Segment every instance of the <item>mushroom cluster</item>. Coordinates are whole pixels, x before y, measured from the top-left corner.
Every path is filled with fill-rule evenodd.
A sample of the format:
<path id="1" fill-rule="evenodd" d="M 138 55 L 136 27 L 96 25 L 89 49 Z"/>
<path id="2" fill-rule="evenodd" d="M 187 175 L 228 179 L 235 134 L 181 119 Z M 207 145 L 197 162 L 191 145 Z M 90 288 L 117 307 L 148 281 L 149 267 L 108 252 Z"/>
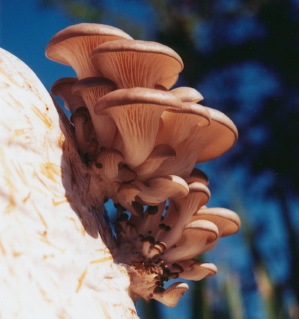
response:
<path id="1" fill-rule="evenodd" d="M 113 200 L 118 212 L 115 228 L 118 242 L 118 251 L 114 253 L 117 262 L 126 264 L 131 277 L 130 293 L 133 299 L 156 299 L 171 307 L 175 306 L 182 295 L 188 288 L 187 284 L 180 282 L 175 283 L 164 289 L 164 281 L 180 277 L 185 279 L 198 280 L 217 272 L 216 265 L 198 261 L 196 257 L 213 248 L 220 237 L 237 233 L 241 222 L 235 213 L 227 209 L 206 207 L 210 195 L 207 176 L 201 170 L 194 168 L 195 164 L 214 159 L 230 149 L 236 143 L 238 132 L 232 121 L 221 112 L 198 104 L 203 98 L 197 90 L 187 87 L 172 88 L 184 66 L 179 55 L 167 46 L 154 42 L 135 40 L 119 29 L 106 25 L 83 23 L 66 28 L 55 35 L 48 44 L 46 51 L 47 57 L 58 62 L 73 66 L 78 78 L 65 77 L 55 82 L 52 87 L 52 94 L 62 98 L 71 115 L 78 151 L 83 161 L 95 177 L 106 197 Z"/>

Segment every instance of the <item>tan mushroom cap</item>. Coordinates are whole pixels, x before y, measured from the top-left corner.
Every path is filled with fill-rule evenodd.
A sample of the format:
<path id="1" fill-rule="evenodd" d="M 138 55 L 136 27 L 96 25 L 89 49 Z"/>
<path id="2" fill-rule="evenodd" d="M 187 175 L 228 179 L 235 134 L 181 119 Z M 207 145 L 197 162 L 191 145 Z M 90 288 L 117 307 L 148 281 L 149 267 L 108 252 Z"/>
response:
<path id="1" fill-rule="evenodd" d="M 167 199 L 179 198 L 188 195 L 189 189 L 187 184 L 182 178 L 172 175 L 164 176 L 152 178 L 142 183 L 138 181 L 134 182 L 142 192 L 138 196 L 141 200 L 143 202 L 148 205 L 157 205 L 162 202 L 163 202 Z"/>
<path id="2" fill-rule="evenodd" d="M 82 23 L 67 27 L 56 34 L 50 41 L 46 49 L 46 56 L 50 59 L 67 65 L 71 65 L 75 70 L 79 79 L 92 76 L 99 76 L 99 73 L 95 71 L 90 62 L 89 57 L 93 49 L 104 42 L 122 39 L 132 39 L 129 35 L 121 30 L 111 26 L 101 24 L 89 23 Z"/>
<path id="3" fill-rule="evenodd" d="M 184 140 L 174 147 L 176 154 L 176 158 L 170 165 L 167 160 L 166 160 L 154 174 L 161 174 L 162 171 L 166 174 L 173 174 L 181 176 L 185 178 L 189 176 L 195 164 L 211 160 L 218 157 L 230 149 L 236 142 L 238 135 L 236 127 L 230 119 L 225 115 L 222 112 L 206 107 L 210 114 L 211 118 L 210 125 L 203 127 L 199 126 L 195 126 L 188 136 Z"/>
<path id="4" fill-rule="evenodd" d="M 211 115 L 211 122 L 209 127 L 203 132 L 198 132 L 198 135 L 204 134 L 204 139 L 202 139 L 202 148 L 199 153 L 197 159 L 197 163 L 205 162 L 206 161 L 211 160 L 220 156 L 227 151 L 233 147 L 237 140 L 238 136 L 238 132 L 236 127 L 234 123 L 223 113 L 217 110 L 211 108 L 207 108 Z"/>
<path id="5" fill-rule="evenodd" d="M 165 217 L 162 223 L 171 228 L 169 231 L 160 231 L 157 235 L 157 239 L 166 243 L 167 247 L 170 247 L 175 244 L 179 240 L 186 225 L 190 222 L 193 215 L 201 206 L 206 204 L 210 197 L 210 192 L 208 188 L 203 184 L 195 182 L 188 185 L 189 190 L 189 194 L 183 197 L 170 200 L 170 204 Z"/>
<path id="6" fill-rule="evenodd" d="M 147 41 L 136 40 L 132 41 L 126 40 L 116 40 L 118 41 L 107 42 L 97 47 L 91 54 L 91 61 L 95 69 L 101 74 L 115 82 L 118 88 L 145 87 L 150 88 L 154 88 L 156 84 L 164 83 L 169 86 L 167 79 L 172 78 L 170 82 L 176 81 L 175 76 L 183 70 L 183 63 L 179 55 L 170 48 L 159 43 Z"/>
<path id="7" fill-rule="evenodd" d="M 103 96 L 108 93 L 116 89 L 115 83 L 106 78 L 100 77 L 89 77 L 76 81 L 72 88 L 72 93 L 81 96 L 85 102 L 91 114 L 94 113 L 94 106 L 97 101 Z"/>
<path id="8" fill-rule="evenodd" d="M 192 220 L 196 220 L 200 219 L 204 220 L 208 220 L 214 223 L 218 228 L 219 233 L 220 237 L 223 237 L 235 234 L 240 228 L 241 222 L 239 216 L 234 212 L 228 209 L 222 208 L 202 208 L 204 209 L 200 209 L 193 215 Z"/>
<path id="9" fill-rule="evenodd" d="M 202 94 L 195 89 L 190 87 L 177 87 L 179 88 L 171 89 L 173 90 L 169 91 L 178 97 L 184 102 L 191 102 L 196 103 L 202 100 L 203 100 L 203 98 Z"/>
<path id="10" fill-rule="evenodd" d="M 96 115 L 94 111 L 94 106 L 97 101 L 103 96 L 111 91 L 116 89 L 115 84 L 108 79 L 101 77 L 88 77 L 78 81 L 73 85 L 72 90 L 73 94 L 80 96 L 84 101 L 90 113 L 95 130 L 99 147 L 111 148 L 116 132 L 116 125 L 113 119 L 109 115 L 105 114 L 100 114 Z"/>
<path id="11" fill-rule="evenodd" d="M 188 224 L 184 229 L 182 235 L 179 240 L 175 244 L 175 246 L 171 247 L 165 242 L 168 247 L 164 255 L 161 256 L 161 259 L 167 264 L 196 257 L 208 250 L 209 245 L 216 241 L 219 236 L 217 226 L 213 223 L 209 221 L 205 220 L 197 220 Z"/>
<path id="12" fill-rule="evenodd" d="M 71 113 L 75 113 L 76 110 L 80 107 L 85 107 L 85 103 L 83 99 L 79 96 L 77 96 L 72 93 L 72 89 L 73 85 L 77 82 L 78 79 L 73 77 L 64 77 L 54 82 L 52 86 L 51 87 L 51 92 L 54 96 L 58 96 L 62 98 L 63 99 L 65 103 L 64 104 L 65 108 L 69 110 Z"/>
<path id="13" fill-rule="evenodd" d="M 164 304 L 169 307 L 175 307 L 177 304 L 180 298 L 183 296 L 184 292 L 188 290 L 189 288 L 187 284 L 182 282 L 178 282 L 174 283 L 170 286 L 162 293 L 160 293 L 154 294 L 154 299 Z"/>
<path id="14" fill-rule="evenodd" d="M 95 106 L 95 114 L 108 114 L 115 122 L 122 139 L 118 139 L 119 144 L 113 143 L 113 148 L 119 149 L 123 154 L 128 165 L 133 168 L 139 165 L 145 161 L 154 149 L 156 137 L 159 129 L 159 119 L 166 108 L 170 106 L 179 108 L 181 105 L 181 101 L 171 93 L 145 88 L 132 88 L 128 89 L 120 89 L 109 93 L 99 99 Z"/>
<path id="15" fill-rule="evenodd" d="M 190 102 L 183 102 L 181 109 L 168 107 L 162 115 L 161 118 L 162 119 L 161 124 L 157 137 L 156 144 L 168 144 L 174 148 L 181 142 L 189 136 L 194 128 L 195 127 L 207 127 L 210 123 L 210 114 L 207 108 L 198 104 Z"/>
<path id="16" fill-rule="evenodd" d="M 198 281 L 202 279 L 207 276 L 211 276 L 216 274 L 217 272 L 217 267 L 213 264 L 212 263 L 200 262 L 194 259 L 190 259 L 192 260 L 187 260 L 178 262 L 178 264 L 185 270 L 179 274 L 180 277 L 184 279 Z"/>

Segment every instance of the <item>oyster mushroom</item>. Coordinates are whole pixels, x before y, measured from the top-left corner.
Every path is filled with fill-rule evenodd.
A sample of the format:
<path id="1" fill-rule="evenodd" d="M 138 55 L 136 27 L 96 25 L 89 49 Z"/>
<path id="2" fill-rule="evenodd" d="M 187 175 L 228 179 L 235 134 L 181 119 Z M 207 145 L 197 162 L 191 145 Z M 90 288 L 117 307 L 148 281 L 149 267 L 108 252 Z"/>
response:
<path id="1" fill-rule="evenodd" d="M 214 223 L 218 228 L 220 238 L 223 237 L 235 234 L 240 229 L 241 223 L 239 216 L 234 212 L 228 209 L 224 208 L 204 208 L 198 210 L 192 217 L 192 221 L 200 219 L 210 221 Z"/>
<path id="2" fill-rule="evenodd" d="M 149 205 L 157 205 L 162 202 L 163 202 L 167 199 L 178 198 L 188 195 L 189 190 L 188 186 L 184 180 L 177 176 L 168 175 L 170 176 L 164 176 L 152 178 L 143 183 L 135 181 L 135 183 L 141 191 L 138 195 L 142 202 Z"/>
<path id="3" fill-rule="evenodd" d="M 202 279 L 207 276 L 211 276 L 216 274 L 217 272 L 217 267 L 213 264 L 211 263 L 201 262 L 195 259 L 190 259 L 192 260 L 187 260 L 178 262 L 177 264 L 183 268 L 183 272 L 180 272 L 179 276 L 184 279 L 198 281 Z"/>
<path id="4" fill-rule="evenodd" d="M 207 203 L 210 197 L 210 192 L 208 188 L 203 184 L 194 182 L 188 185 L 189 190 L 189 194 L 184 197 L 173 199 L 169 202 L 172 204 L 168 208 L 166 216 L 163 221 L 163 224 L 171 228 L 167 229 L 162 228 L 157 235 L 157 240 L 163 241 L 169 248 L 175 244 L 181 237 L 183 231 L 185 227 L 190 221 L 193 214 L 203 205 Z"/>
<path id="5" fill-rule="evenodd" d="M 205 220 L 197 220 L 190 223 L 185 227 L 179 240 L 175 244 L 175 246 L 168 248 L 166 252 L 160 258 L 167 264 L 184 260 L 198 256 L 204 252 L 209 250 L 211 246 L 209 244 L 215 242 L 219 236 L 218 230 L 217 226 L 213 223 L 209 221 Z M 164 241 L 167 244 L 166 240 Z"/>
<path id="6" fill-rule="evenodd" d="M 85 101 L 86 105 L 89 110 L 95 130 L 98 143 L 99 143 L 99 147 L 103 147 L 110 148 L 114 139 L 116 132 L 116 125 L 113 119 L 109 115 L 105 114 L 95 114 L 94 110 L 94 106 L 99 99 L 106 94 L 116 89 L 115 84 L 111 81 L 105 78 L 99 77 L 88 77 L 78 81 L 73 85 L 72 90 L 73 94 L 80 96 Z"/>
<path id="7" fill-rule="evenodd" d="M 181 107 L 181 101 L 171 93 L 145 88 L 133 88 L 129 89 L 120 89 L 109 93 L 100 98 L 95 107 L 95 114 L 108 114 L 115 122 L 122 139 L 122 143 L 117 144 L 113 142 L 113 148 L 119 149 L 123 154 L 128 165 L 133 168 L 143 163 L 153 150 L 155 146 L 155 142 L 159 127 L 159 120 L 164 110 L 170 106 L 177 108 Z"/>
<path id="8" fill-rule="evenodd" d="M 189 136 L 194 127 L 207 127 L 210 123 L 210 116 L 209 112 L 206 107 L 194 103 L 188 102 L 183 102 L 181 109 L 173 108 L 167 108 L 163 113 L 161 117 L 161 125 L 157 137 L 156 144 L 168 144 L 174 148 L 181 142 Z"/>
<path id="9" fill-rule="evenodd" d="M 193 169 L 195 163 L 201 163 L 218 157 L 230 149 L 236 142 L 238 135 L 237 129 L 231 120 L 226 115 L 219 111 L 206 107 L 211 117 L 210 125 L 206 126 L 194 126 L 187 137 L 177 145 L 173 146 L 176 152 L 176 159 L 170 163 L 166 160 L 161 165 L 154 174 L 173 174 L 181 176 L 184 178 L 188 177 Z M 175 141 L 174 137 L 170 137 L 171 141 Z M 156 140 L 160 142 L 159 135 Z M 160 135 L 162 131 L 160 129 L 159 134 Z"/>
<path id="10" fill-rule="evenodd" d="M 92 23 L 82 23 L 67 27 L 56 34 L 50 41 L 46 49 L 46 56 L 50 59 L 66 65 L 71 65 L 75 70 L 79 79 L 94 76 L 99 76 L 100 74 L 95 71 L 89 59 L 90 54 L 95 47 L 105 42 L 121 39 L 132 39 L 130 36 L 121 30 L 111 26 Z"/>
<path id="11" fill-rule="evenodd" d="M 165 290 L 159 293 L 160 292 L 155 293 L 153 296 L 154 299 L 164 304 L 169 307 L 175 307 L 177 304 L 180 298 L 183 296 L 184 292 L 188 290 L 189 288 L 187 284 L 182 282 L 176 282 L 171 285 Z"/>
<path id="12" fill-rule="evenodd" d="M 214 159 L 215 158 L 220 156 L 227 151 L 233 147 L 237 140 L 238 136 L 238 132 L 236 127 L 234 123 L 223 113 L 217 110 L 211 108 L 207 108 L 211 116 L 211 123 L 209 127 L 203 132 L 196 132 L 196 138 L 198 138 L 198 144 L 201 144 L 201 139 L 203 148 L 198 154 L 196 163 L 199 163 Z M 204 134 L 204 139 L 199 137 L 200 134 Z"/>
<path id="13" fill-rule="evenodd" d="M 53 95 L 61 97 L 64 101 L 65 102 L 64 104 L 65 108 L 69 110 L 72 114 L 80 107 L 84 107 L 86 106 L 84 100 L 79 96 L 75 95 L 72 93 L 72 89 L 73 85 L 77 82 L 77 78 L 71 77 L 65 77 L 60 79 L 53 83 L 51 87 L 51 92 Z"/>
<path id="14" fill-rule="evenodd" d="M 94 67 L 99 73 L 115 82 L 119 89 L 124 88 L 141 87 L 154 88 L 156 84 L 172 85 L 174 78 L 169 84 L 166 80 L 175 76 L 183 70 L 183 63 L 178 54 L 168 47 L 159 43 L 153 42 L 136 40 L 132 41 L 126 40 L 116 40 L 118 41 L 107 42 L 98 46 L 91 54 L 91 61 Z"/>

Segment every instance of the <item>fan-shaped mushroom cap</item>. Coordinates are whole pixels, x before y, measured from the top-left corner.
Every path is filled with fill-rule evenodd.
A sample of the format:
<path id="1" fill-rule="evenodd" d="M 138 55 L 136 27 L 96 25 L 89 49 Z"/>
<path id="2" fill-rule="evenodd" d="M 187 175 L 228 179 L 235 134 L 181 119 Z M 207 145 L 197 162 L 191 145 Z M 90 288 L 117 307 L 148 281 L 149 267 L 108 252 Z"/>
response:
<path id="1" fill-rule="evenodd" d="M 91 23 L 82 23 L 76 25 L 70 26 L 59 32 L 51 39 L 46 49 L 46 56 L 50 59 L 67 65 L 71 65 L 75 70 L 79 79 L 92 76 L 99 76 L 100 74 L 96 72 L 90 62 L 89 57 L 93 49 L 104 42 L 122 39 L 132 39 L 130 36 L 121 30 L 111 26 Z"/>
<path id="2" fill-rule="evenodd" d="M 155 293 L 153 298 L 169 307 L 175 307 L 177 304 L 180 298 L 183 296 L 184 292 L 188 290 L 189 288 L 187 284 L 182 282 L 176 282 L 170 286 L 164 291 L 161 293 Z"/>
<path id="3" fill-rule="evenodd" d="M 206 107 L 194 103 L 188 102 L 183 102 L 181 109 L 175 108 L 167 108 L 163 113 L 161 117 L 161 126 L 158 133 L 157 137 L 156 144 L 168 144 L 174 148 L 181 142 L 189 136 L 194 127 L 207 127 L 210 123 L 210 116 L 209 112 Z"/>
<path id="4" fill-rule="evenodd" d="M 217 272 L 217 267 L 213 264 L 212 263 L 200 262 L 194 259 L 190 259 L 192 260 L 187 260 L 178 262 L 177 264 L 185 270 L 178 275 L 183 279 L 199 281 L 200 280 L 207 276 L 215 275 Z"/>
<path id="5" fill-rule="evenodd" d="M 163 202 L 167 199 L 178 198 L 188 195 L 189 189 L 187 183 L 181 178 L 177 176 L 170 175 L 168 176 L 164 176 L 152 178 L 143 183 L 135 181 L 135 183 L 142 192 L 138 195 L 143 202 L 148 205 L 157 205 L 162 202 Z"/>
<path id="6" fill-rule="evenodd" d="M 165 242 L 168 248 L 164 255 L 161 256 L 161 259 L 167 264 L 196 257 L 205 251 L 207 251 L 207 247 L 212 243 L 216 241 L 218 237 L 218 230 L 217 226 L 213 223 L 209 221 L 205 220 L 197 220 L 188 224 L 184 229 L 182 235 L 178 241 L 176 242 L 174 247 L 170 247 L 165 240 Z"/>
<path id="7" fill-rule="evenodd" d="M 107 42 L 97 47 L 91 54 L 91 61 L 95 69 L 106 77 L 114 81 L 119 89 L 122 88 L 141 87 L 154 88 L 155 84 L 159 84 L 162 82 L 167 84 L 166 80 L 173 77 L 183 70 L 183 62 L 177 53 L 170 48 L 159 43 L 153 42 L 136 40 L 132 41 L 126 40 L 118 40 L 111 42 Z"/>
<path id="8" fill-rule="evenodd" d="M 108 79 L 100 77 L 90 77 L 78 80 L 72 88 L 72 93 L 81 96 L 85 102 L 89 110 L 95 130 L 99 147 L 103 147 L 110 148 L 114 139 L 116 132 L 116 125 L 113 119 L 109 115 L 105 114 L 100 114 L 96 115 L 94 111 L 94 106 L 97 101 L 103 96 L 111 91 L 116 89 L 115 84 Z"/>
<path id="9" fill-rule="evenodd" d="M 222 208 L 204 208 L 200 209 L 193 215 L 192 220 L 197 220 L 201 219 L 204 220 L 208 220 L 214 223 L 218 228 L 219 233 L 220 237 L 223 237 L 235 234 L 240 228 L 241 222 L 239 216 L 234 212 L 228 209 Z"/>
<path id="10" fill-rule="evenodd" d="M 97 101 L 103 96 L 108 93 L 116 89 L 115 83 L 106 78 L 100 77 L 89 77 L 76 81 L 72 88 L 72 93 L 81 96 L 85 102 L 91 114 L 95 113 L 94 112 L 94 106 Z"/>
<path id="11" fill-rule="evenodd" d="M 64 77 L 54 82 L 51 88 L 51 92 L 53 95 L 61 97 L 64 101 L 64 105 L 66 109 L 68 109 L 71 113 L 75 113 L 76 110 L 80 107 L 85 107 L 85 103 L 81 97 L 72 94 L 72 89 L 73 85 L 77 82 L 77 78 L 71 77 Z"/>
<path id="12" fill-rule="evenodd" d="M 211 115 L 211 122 L 209 127 L 203 132 L 200 133 L 205 135 L 202 139 L 202 144 L 203 148 L 199 153 L 197 159 L 197 163 L 204 162 L 218 157 L 233 147 L 237 140 L 238 136 L 238 132 L 236 127 L 234 123 L 223 113 L 217 110 L 211 108 L 207 108 Z"/>
<path id="13" fill-rule="evenodd" d="M 167 160 L 163 162 L 159 169 L 154 174 L 161 174 L 162 171 L 165 174 L 173 174 L 181 176 L 185 178 L 189 176 L 193 168 L 195 163 L 201 163 L 215 158 L 221 155 L 230 149 L 235 144 L 238 135 L 236 127 L 228 117 L 219 111 L 206 107 L 210 114 L 211 118 L 210 125 L 204 127 L 200 126 L 194 126 L 189 135 L 181 142 L 175 146 L 172 145 L 177 153 L 176 158 L 170 165 Z M 160 141 L 159 136 L 156 141 Z"/>
<path id="14" fill-rule="evenodd" d="M 133 168 L 143 163 L 153 150 L 159 126 L 159 120 L 164 110 L 170 106 L 179 108 L 181 105 L 181 101 L 171 93 L 160 91 L 154 89 L 138 88 L 133 88 L 129 89 L 120 89 L 109 93 L 102 97 L 95 105 L 95 114 L 108 114 L 115 122 L 124 144 L 116 145 L 114 141 L 113 148 L 119 149 L 125 157 L 126 163 Z"/>
<path id="15" fill-rule="evenodd" d="M 179 198 L 173 199 L 169 202 L 172 204 L 168 208 L 166 216 L 163 221 L 163 224 L 172 228 L 168 231 L 160 231 L 157 237 L 157 239 L 162 241 L 166 243 L 167 247 L 170 247 L 176 243 L 180 238 L 185 227 L 191 220 L 192 215 L 203 205 L 207 203 L 210 197 L 210 192 L 208 188 L 204 185 L 200 183 L 192 183 L 188 185 L 189 191 L 189 195 Z"/>
<path id="16" fill-rule="evenodd" d="M 204 99 L 203 98 L 203 97 L 200 92 L 199 93 L 196 89 L 189 87 L 177 87 L 179 88 L 171 89 L 173 90 L 169 91 L 178 97 L 184 102 L 191 102 L 196 103 Z"/>

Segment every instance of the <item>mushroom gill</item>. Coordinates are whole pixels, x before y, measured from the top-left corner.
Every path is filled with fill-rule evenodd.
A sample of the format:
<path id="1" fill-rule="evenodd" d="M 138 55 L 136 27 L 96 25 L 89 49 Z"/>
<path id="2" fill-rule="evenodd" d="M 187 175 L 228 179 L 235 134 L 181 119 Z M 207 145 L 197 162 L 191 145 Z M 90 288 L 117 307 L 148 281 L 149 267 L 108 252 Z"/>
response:
<path id="1" fill-rule="evenodd" d="M 156 84 L 160 84 L 164 80 L 164 84 L 168 85 L 166 79 L 172 78 L 182 71 L 183 67 L 183 62 L 177 53 L 168 47 L 159 43 L 153 42 L 136 40 L 132 41 L 126 40 L 118 40 L 111 42 L 107 42 L 98 46 L 91 54 L 91 61 L 94 67 L 99 73 L 115 82 L 119 89 L 124 88 L 141 87 L 154 88 Z M 177 79 L 173 79 L 170 84 Z"/>
<path id="2" fill-rule="evenodd" d="M 118 145 L 113 144 L 113 148 L 119 149 L 123 154 L 128 165 L 133 168 L 143 163 L 153 150 L 155 146 L 155 142 L 159 127 L 159 119 L 166 108 L 170 106 L 176 108 L 181 107 L 181 101 L 171 93 L 152 89 L 142 88 L 133 88 L 129 89 L 121 89 L 110 92 L 99 99 L 95 106 L 95 114 L 108 114 L 115 122 L 123 142 Z"/>

